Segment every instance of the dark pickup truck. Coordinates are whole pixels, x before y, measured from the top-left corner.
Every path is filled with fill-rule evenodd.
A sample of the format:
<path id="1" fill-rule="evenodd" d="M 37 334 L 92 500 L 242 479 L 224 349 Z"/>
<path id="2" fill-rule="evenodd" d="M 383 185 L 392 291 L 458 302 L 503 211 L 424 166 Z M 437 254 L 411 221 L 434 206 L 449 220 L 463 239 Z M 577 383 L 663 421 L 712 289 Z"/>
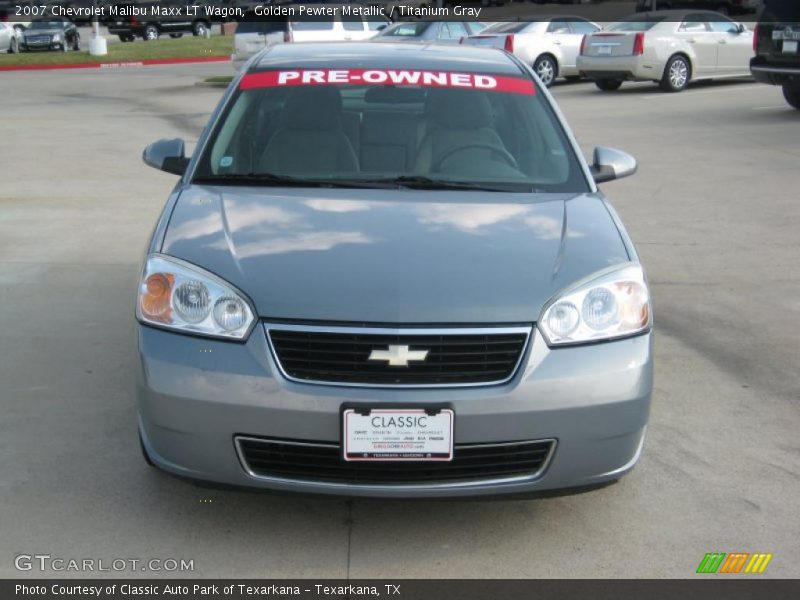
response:
<path id="1" fill-rule="evenodd" d="M 130 42 L 139 37 L 146 41 L 158 39 L 161 35 L 168 34 L 172 37 L 181 37 L 185 32 L 197 36 L 206 36 L 210 30 L 212 22 L 221 20 L 208 15 L 205 10 L 205 6 L 224 6 L 230 4 L 229 0 L 162 0 L 146 2 L 138 2 L 134 0 L 129 2 L 116 3 L 116 10 L 108 10 L 104 22 L 111 35 L 116 35 L 124 42 Z M 177 10 L 177 15 L 170 15 L 171 9 Z M 189 11 L 190 6 L 198 7 L 195 11 Z M 159 15 L 154 9 L 159 8 Z"/>
<path id="2" fill-rule="evenodd" d="M 800 3 L 796 0 L 767 0 L 754 36 L 755 57 L 751 59 L 751 72 L 756 81 L 767 84 L 782 86 L 786 102 L 800 111 Z"/>

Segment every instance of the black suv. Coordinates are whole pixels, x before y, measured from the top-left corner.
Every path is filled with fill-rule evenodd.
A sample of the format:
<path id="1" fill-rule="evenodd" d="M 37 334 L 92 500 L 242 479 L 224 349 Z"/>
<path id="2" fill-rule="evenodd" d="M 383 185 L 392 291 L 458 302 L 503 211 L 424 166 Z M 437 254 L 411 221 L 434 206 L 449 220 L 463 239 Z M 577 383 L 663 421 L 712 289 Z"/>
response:
<path id="1" fill-rule="evenodd" d="M 755 57 L 751 61 L 751 72 L 757 82 L 782 86 L 784 95 L 788 103 L 800 111 L 800 3 L 796 0 L 767 0 L 754 36 Z"/>

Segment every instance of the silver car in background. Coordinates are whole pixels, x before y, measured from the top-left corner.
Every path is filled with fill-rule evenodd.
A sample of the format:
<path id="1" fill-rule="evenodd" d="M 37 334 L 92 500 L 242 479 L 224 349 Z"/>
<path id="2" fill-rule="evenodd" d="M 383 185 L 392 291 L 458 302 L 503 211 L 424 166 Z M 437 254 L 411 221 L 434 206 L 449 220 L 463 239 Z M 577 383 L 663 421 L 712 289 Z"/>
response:
<path id="1" fill-rule="evenodd" d="M 652 315 L 647 280 L 631 240 L 598 184 L 634 173 L 636 161 L 620 151 L 600 147 L 588 166 L 552 98 L 525 63 L 500 50 L 439 45 L 352 43 L 278 44 L 261 53 L 234 79 L 188 160 L 181 139 L 155 142 L 144 151 L 145 163 L 181 176 L 150 239 L 138 286 L 136 384 L 141 445 L 147 462 L 178 476 L 239 486 L 358 496 L 426 497 L 526 493 L 597 487 L 617 480 L 636 465 L 644 444 L 652 391 Z"/>
<path id="2" fill-rule="evenodd" d="M 17 29 L 8 23 L 0 22 L 0 52 L 15 53 L 19 52 L 20 42 L 22 35 Z"/>
<path id="3" fill-rule="evenodd" d="M 626 81 L 656 81 L 665 91 L 676 92 L 684 90 L 691 81 L 750 76 L 749 63 L 754 54 L 752 30 L 716 12 L 671 10 L 641 13 L 585 38 L 577 63 L 580 74 L 595 80 L 598 87 L 604 91 L 616 90 Z"/>
<path id="4" fill-rule="evenodd" d="M 458 21 L 437 21 L 420 20 L 416 21 L 404 21 L 395 23 L 383 29 L 372 40 L 377 42 L 404 43 L 434 43 L 457 44 L 469 36 L 476 34 L 485 29 L 486 25 L 480 22 Z"/>
<path id="5" fill-rule="evenodd" d="M 338 10 L 335 17 L 314 19 L 294 20 L 286 18 L 260 18 L 253 13 L 248 13 L 245 19 L 238 23 L 234 38 L 234 50 L 231 58 L 234 68 L 240 69 L 247 60 L 265 48 L 278 44 L 288 43 L 348 41 L 362 41 L 373 37 L 391 22 L 380 16 L 365 18 L 359 15 L 345 16 Z"/>
<path id="6" fill-rule="evenodd" d="M 584 37 L 600 30 L 600 25 L 576 16 L 537 16 L 536 21 L 526 22 L 502 22 L 494 23 L 479 33 L 463 40 L 464 45 L 489 46 L 501 48 L 515 55 L 526 64 L 531 66 L 546 86 L 550 87 L 557 78 L 578 79 L 577 60 Z"/>

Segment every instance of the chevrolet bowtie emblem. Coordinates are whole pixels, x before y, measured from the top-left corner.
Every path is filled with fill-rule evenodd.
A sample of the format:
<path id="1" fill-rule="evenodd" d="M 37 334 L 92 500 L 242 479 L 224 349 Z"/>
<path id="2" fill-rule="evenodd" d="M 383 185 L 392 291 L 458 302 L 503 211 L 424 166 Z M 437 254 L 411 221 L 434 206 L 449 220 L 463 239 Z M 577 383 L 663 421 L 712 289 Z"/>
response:
<path id="1" fill-rule="evenodd" d="M 424 361 L 428 354 L 429 350 L 410 350 L 409 346 L 405 345 L 389 345 L 387 350 L 372 350 L 369 356 L 368 360 L 373 361 L 388 361 L 388 366 L 409 366 L 409 361 Z"/>

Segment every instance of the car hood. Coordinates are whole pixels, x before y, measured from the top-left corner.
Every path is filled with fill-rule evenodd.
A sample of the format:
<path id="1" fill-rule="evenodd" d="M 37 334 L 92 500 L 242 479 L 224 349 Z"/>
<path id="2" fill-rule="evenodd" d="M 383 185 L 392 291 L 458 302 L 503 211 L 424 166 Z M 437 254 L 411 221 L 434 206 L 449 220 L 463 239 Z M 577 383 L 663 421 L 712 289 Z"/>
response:
<path id="1" fill-rule="evenodd" d="M 600 269 L 630 260 L 624 242 L 600 195 L 530 194 L 402 190 L 300 189 L 190 186 L 181 193 L 171 216 L 160 251 L 205 268 L 232 283 L 251 298 L 260 317 L 268 318 L 383 323 L 520 323 L 536 321 L 544 304 L 560 289 Z"/>

